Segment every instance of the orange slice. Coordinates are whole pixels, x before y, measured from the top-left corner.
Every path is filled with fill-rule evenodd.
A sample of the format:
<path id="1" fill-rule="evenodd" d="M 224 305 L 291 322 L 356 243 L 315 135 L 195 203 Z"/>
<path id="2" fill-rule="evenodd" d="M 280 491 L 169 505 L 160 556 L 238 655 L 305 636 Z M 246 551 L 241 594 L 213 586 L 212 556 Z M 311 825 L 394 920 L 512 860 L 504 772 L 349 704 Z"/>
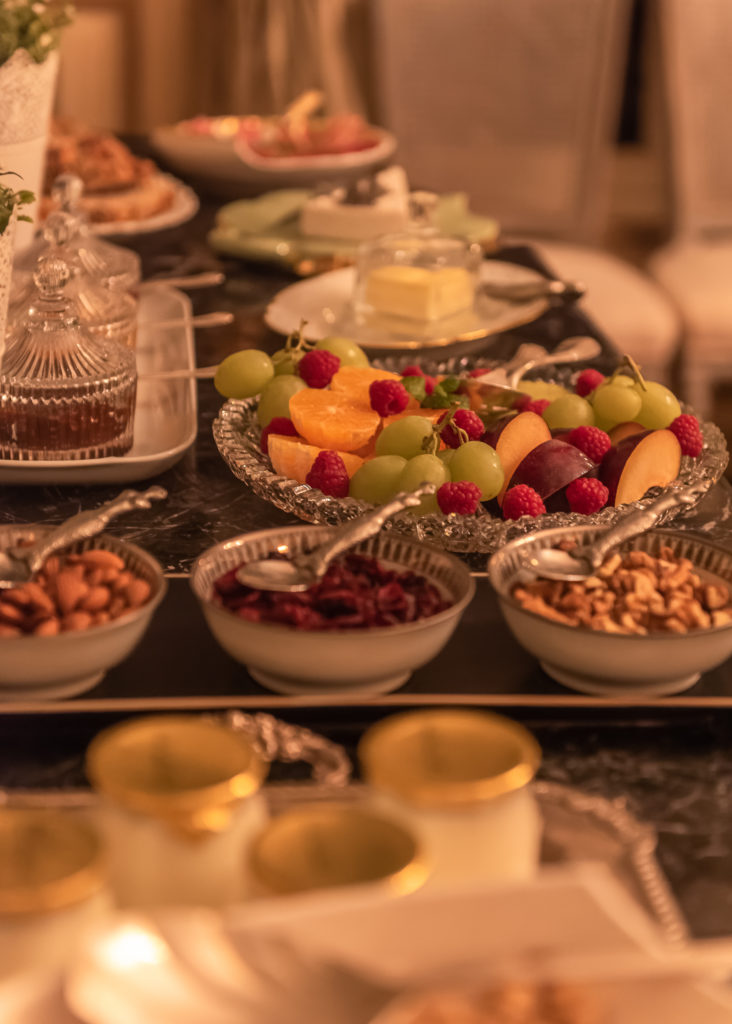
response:
<path id="1" fill-rule="evenodd" d="M 268 453 L 275 472 L 300 483 L 305 483 L 307 475 L 317 456 L 323 449 L 308 444 L 297 438 L 287 435 L 270 434 L 268 438 Z M 338 451 L 343 461 L 350 478 L 362 464 L 364 460 L 358 456 L 348 452 Z"/>
<path id="2" fill-rule="evenodd" d="M 369 387 L 373 381 L 385 379 L 401 380 L 400 376 L 395 373 L 371 367 L 360 367 L 347 365 L 341 367 L 333 377 L 330 383 L 331 391 L 347 395 L 354 401 L 364 404 L 370 408 Z"/>
<path id="3" fill-rule="evenodd" d="M 381 421 L 377 413 L 363 404 L 353 401 L 349 395 L 329 390 L 303 389 L 291 397 L 289 404 L 290 416 L 296 428 L 308 443 L 323 449 L 351 452 L 364 447 L 376 433 Z"/>

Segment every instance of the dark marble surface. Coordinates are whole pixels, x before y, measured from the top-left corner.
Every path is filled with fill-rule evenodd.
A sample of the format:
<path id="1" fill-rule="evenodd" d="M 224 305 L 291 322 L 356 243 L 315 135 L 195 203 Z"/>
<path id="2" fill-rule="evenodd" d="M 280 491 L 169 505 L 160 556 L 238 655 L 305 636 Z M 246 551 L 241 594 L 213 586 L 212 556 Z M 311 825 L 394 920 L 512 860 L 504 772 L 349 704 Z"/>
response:
<path id="1" fill-rule="evenodd" d="M 590 701 L 586 707 L 543 709 L 507 706 L 505 710 L 528 723 L 545 749 L 542 776 L 606 796 L 624 798 L 636 816 L 657 828 L 659 857 L 695 935 L 732 933 L 732 713 L 719 709 L 692 709 L 669 706 L 618 709 L 593 707 Z M 165 512 L 139 513 L 119 523 L 119 532 L 148 546 L 169 572 L 185 572 L 199 550 L 236 532 L 286 522 L 289 518 L 250 494 L 228 471 L 215 451 L 209 426 L 220 403 L 210 382 L 200 384 L 200 431 L 196 445 L 158 481 L 171 491 Z M 0 785 L 16 787 L 74 786 L 83 783 L 82 755 L 86 744 L 98 729 L 125 713 L 74 711 L 71 703 L 66 713 L 0 714 Z M 222 288 L 193 294 L 196 311 L 231 308 L 236 318 L 231 327 L 197 333 L 198 364 L 211 364 L 227 353 L 248 345 L 273 349 L 280 343 L 261 323 L 268 298 L 292 279 L 279 270 L 227 263 L 228 281 Z M 117 487 L 0 487 L 0 522 L 58 521 L 84 506 L 105 500 Z M 206 206 L 192 224 L 138 242 L 147 274 L 171 270 L 186 272 L 222 265 L 203 242 L 212 211 Z M 316 729 L 353 748 L 361 729 L 385 710 L 366 707 L 285 708 L 261 690 L 261 707 Z M 491 343 L 495 356 L 509 355 L 521 340 L 539 340 L 551 348 L 565 337 L 594 331 L 576 308 L 559 308 L 542 317 L 540 321 Z M 691 526 L 732 545 L 730 488 L 724 484 L 705 500 Z M 508 645 L 502 655 L 504 672 L 515 671 L 520 654 Z M 437 666 L 450 684 L 458 670 L 448 656 Z M 486 648 L 485 661 L 494 675 L 503 668 Z M 523 249 L 503 254 L 531 264 L 531 254 Z M 605 339 L 604 366 L 613 357 Z M 237 690 L 226 690 L 235 706 Z M 199 664 L 204 680 L 212 676 Z"/>

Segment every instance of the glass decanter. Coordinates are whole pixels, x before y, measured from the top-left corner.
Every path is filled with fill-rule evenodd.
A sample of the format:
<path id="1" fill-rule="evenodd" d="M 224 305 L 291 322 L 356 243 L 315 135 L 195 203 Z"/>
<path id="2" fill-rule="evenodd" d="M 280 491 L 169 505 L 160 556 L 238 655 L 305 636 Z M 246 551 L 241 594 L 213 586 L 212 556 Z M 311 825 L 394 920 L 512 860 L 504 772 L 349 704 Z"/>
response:
<path id="1" fill-rule="evenodd" d="M 71 275 L 65 296 L 72 301 L 76 315 L 88 330 L 97 337 L 110 339 L 131 348 L 135 347 L 137 326 L 137 303 L 130 293 L 108 287 L 103 273 L 106 268 L 93 251 L 77 244 L 76 223 L 71 214 L 56 211 L 48 216 L 41 233 L 42 240 L 41 255 L 62 258 L 68 267 Z M 33 284 L 34 264 L 31 272 L 24 268 L 28 266 L 25 257 L 21 269 L 14 274 L 14 286 L 10 309 L 10 318 L 22 318 L 37 296 Z"/>
<path id="2" fill-rule="evenodd" d="M 475 303 L 478 272 L 481 255 L 480 250 L 463 239 L 442 234 L 432 223 L 437 197 L 430 193 L 417 192 L 410 195 L 410 226 L 406 231 L 382 236 L 359 247 L 354 302 L 355 316 L 363 323 L 373 322 L 376 317 L 385 323 L 391 320 L 396 322 L 429 325 L 471 315 Z"/>
<path id="3" fill-rule="evenodd" d="M 63 260 L 50 256 L 40 259 L 34 280 L 38 296 L 22 321 L 8 333 L 0 368 L 0 458 L 21 461 L 90 459 L 123 455 L 132 445 L 137 379 L 135 353 L 113 341 L 96 338 L 82 326 L 64 289 L 70 278 L 69 268 Z"/>

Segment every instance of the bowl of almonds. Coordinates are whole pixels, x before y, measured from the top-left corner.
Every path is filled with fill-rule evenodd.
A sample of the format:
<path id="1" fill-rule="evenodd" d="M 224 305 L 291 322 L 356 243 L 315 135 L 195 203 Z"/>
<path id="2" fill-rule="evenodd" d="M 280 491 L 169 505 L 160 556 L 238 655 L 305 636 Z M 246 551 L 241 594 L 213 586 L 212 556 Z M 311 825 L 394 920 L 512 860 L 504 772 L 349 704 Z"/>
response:
<path id="1" fill-rule="evenodd" d="M 94 687 L 108 670 L 126 658 L 140 641 L 167 587 L 160 564 L 139 547 L 104 533 L 49 557 L 32 581 L 0 591 L 0 700 L 37 699 L 70 696 Z M 41 527 L 0 527 L 0 550 L 32 542 L 46 531 Z"/>
<path id="2" fill-rule="evenodd" d="M 574 545 L 591 543 L 599 531 L 591 526 L 543 530 L 512 541 L 489 559 L 488 572 L 505 619 L 518 642 L 536 657 L 549 676 L 574 690 L 600 696 L 662 696 L 680 692 L 694 686 L 702 673 L 719 665 L 732 655 L 732 552 L 689 532 L 655 529 L 629 540 L 608 555 L 594 575 L 578 583 L 540 578 L 527 567 L 528 559 L 539 548 L 550 547 L 571 550 Z"/>

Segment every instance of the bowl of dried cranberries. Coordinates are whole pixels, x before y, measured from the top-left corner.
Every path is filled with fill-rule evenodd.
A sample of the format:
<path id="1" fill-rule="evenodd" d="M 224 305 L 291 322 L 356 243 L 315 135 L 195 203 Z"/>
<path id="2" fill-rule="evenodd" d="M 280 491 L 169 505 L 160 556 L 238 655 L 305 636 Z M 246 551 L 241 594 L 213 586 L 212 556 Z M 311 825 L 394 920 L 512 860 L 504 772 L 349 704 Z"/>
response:
<path id="1" fill-rule="evenodd" d="M 214 637 L 231 656 L 246 666 L 254 680 L 276 692 L 290 694 L 372 694 L 388 692 L 401 686 L 415 670 L 435 657 L 448 641 L 476 590 L 468 568 L 456 557 L 418 541 L 387 530 L 359 544 L 334 561 L 320 581 L 302 593 L 286 593 L 253 589 L 240 584 L 235 575 L 241 565 L 268 557 L 287 557 L 311 550 L 328 539 L 329 527 L 297 526 L 260 531 L 233 538 L 205 551 L 194 565 L 190 582 Z"/>

